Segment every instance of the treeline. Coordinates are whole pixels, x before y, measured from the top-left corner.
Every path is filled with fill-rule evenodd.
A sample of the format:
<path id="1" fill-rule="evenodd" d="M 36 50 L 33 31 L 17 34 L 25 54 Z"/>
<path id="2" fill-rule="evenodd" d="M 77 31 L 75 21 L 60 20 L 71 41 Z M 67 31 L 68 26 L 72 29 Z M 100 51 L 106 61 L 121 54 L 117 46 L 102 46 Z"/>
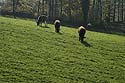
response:
<path id="1" fill-rule="evenodd" d="M 44 14 L 48 15 L 49 19 L 50 23 L 51 22 L 56 19 L 59 19 L 64 22 L 70 24 L 75 25 L 79 25 L 83 23 L 85 24 L 89 22 L 93 23 L 94 24 L 99 24 L 105 22 L 109 23 L 112 22 L 124 22 L 125 20 L 125 1 L 123 0 L 1 0 L 1 14 L 4 15 L 12 15 L 15 17 L 24 17 L 33 18 L 37 18 L 38 15 Z"/>

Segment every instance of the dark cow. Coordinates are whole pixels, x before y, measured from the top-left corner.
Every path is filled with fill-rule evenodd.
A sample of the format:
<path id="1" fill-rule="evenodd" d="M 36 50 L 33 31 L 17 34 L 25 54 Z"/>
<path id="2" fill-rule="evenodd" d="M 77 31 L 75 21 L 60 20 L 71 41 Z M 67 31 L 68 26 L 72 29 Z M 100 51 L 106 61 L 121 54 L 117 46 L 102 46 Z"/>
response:
<path id="1" fill-rule="evenodd" d="M 80 26 L 78 30 L 79 36 L 79 41 L 83 42 L 83 40 L 85 37 L 86 29 L 82 26 Z"/>
<path id="2" fill-rule="evenodd" d="M 59 20 L 55 20 L 54 24 L 55 26 L 55 32 L 59 33 L 60 29 L 60 21 Z"/>
<path id="3" fill-rule="evenodd" d="M 40 24 L 40 23 L 44 23 L 46 27 L 47 23 L 46 20 L 47 22 L 47 16 L 45 15 L 41 15 L 37 18 L 36 22 L 38 27 Z"/>

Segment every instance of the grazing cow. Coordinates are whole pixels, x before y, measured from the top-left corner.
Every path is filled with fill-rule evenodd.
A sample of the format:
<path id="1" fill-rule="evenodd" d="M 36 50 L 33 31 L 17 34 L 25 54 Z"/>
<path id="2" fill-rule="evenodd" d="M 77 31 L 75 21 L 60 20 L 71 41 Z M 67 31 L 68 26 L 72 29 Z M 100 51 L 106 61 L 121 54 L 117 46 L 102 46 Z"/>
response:
<path id="1" fill-rule="evenodd" d="M 55 26 L 55 32 L 59 33 L 60 29 L 60 21 L 59 20 L 55 20 L 54 24 Z"/>
<path id="2" fill-rule="evenodd" d="M 90 24 L 89 22 L 87 25 L 87 28 L 91 28 L 92 26 L 91 22 Z"/>
<path id="3" fill-rule="evenodd" d="M 82 26 L 80 26 L 78 30 L 79 36 L 79 41 L 83 42 L 83 40 L 85 37 L 86 29 Z"/>
<path id="4" fill-rule="evenodd" d="M 40 23 L 44 23 L 46 27 L 47 23 L 46 20 L 47 22 L 47 16 L 45 15 L 40 15 L 37 19 L 36 22 L 38 27 Z"/>

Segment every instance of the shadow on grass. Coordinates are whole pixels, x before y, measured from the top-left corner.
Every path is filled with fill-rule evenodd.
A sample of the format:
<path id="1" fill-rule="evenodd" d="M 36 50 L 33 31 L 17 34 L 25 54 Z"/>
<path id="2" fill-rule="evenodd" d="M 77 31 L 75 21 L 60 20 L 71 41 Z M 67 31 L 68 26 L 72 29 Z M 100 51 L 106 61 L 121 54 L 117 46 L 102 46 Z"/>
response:
<path id="1" fill-rule="evenodd" d="M 90 31 L 91 31 L 104 33 L 118 35 L 125 36 L 125 30 L 124 26 L 125 28 L 125 23 L 110 23 L 106 24 L 101 24 L 95 25 L 90 28 L 85 28 Z M 61 25 L 69 28 L 76 28 L 77 29 L 80 25 L 81 24 L 75 25 L 64 24 L 66 23 L 63 24 Z"/>
<path id="2" fill-rule="evenodd" d="M 88 42 L 84 41 L 80 43 L 87 47 L 92 47 Z"/>
<path id="3" fill-rule="evenodd" d="M 104 28 L 104 29 L 93 28 L 91 29 L 87 29 L 90 31 L 101 32 L 102 33 L 113 34 L 118 35 L 125 36 L 125 31 L 114 29 L 108 29 Z"/>
<path id="4" fill-rule="evenodd" d="M 104 25 L 100 25 L 94 26 L 90 28 L 88 28 L 88 30 L 98 32 L 110 34 L 121 35 L 121 36 L 125 36 L 125 27 L 124 29 L 125 25 L 123 22 L 122 24 L 114 23 L 112 24 Z"/>
<path id="5" fill-rule="evenodd" d="M 56 34 L 63 35 L 61 34 L 63 33 L 59 32 Z"/>
<path id="6" fill-rule="evenodd" d="M 40 25 L 40 27 L 45 28 L 51 28 L 48 26 L 44 26 Z"/>

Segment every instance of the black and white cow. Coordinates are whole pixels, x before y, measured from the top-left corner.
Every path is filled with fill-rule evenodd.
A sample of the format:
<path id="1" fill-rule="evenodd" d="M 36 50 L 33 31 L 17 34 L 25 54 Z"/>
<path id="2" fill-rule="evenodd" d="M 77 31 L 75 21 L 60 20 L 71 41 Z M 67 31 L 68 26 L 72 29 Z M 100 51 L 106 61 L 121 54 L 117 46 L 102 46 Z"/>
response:
<path id="1" fill-rule="evenodd" d="M 79 40 L 79 41 L 83 42 L 83 40 L 85 37 L 86 30 L 85 27 L 81 26 L 78 28 Z"/>
<path id="2" fill-rule="evenodd" d="M 47 20 L 48 16 L 44 15 L 40 15 L 37 19 L 36 22 L 38 27 L 39 26 L 41 22 L 42 25 L 42 23 L 46 24 L 44 25 L 47 26 Z"/>
<path id="3" fill-rule="evenodd" d="M 88 29 L 92 27 L 92 24 L 90 23 L 88 23 L 87 26 Z"/>
<path id="4" fill-rule="evenodd" d="M 54 24 L 55 26 L 55 32 L 59 33 L 60 29 L 60 20 L 55 20 Z"/>

